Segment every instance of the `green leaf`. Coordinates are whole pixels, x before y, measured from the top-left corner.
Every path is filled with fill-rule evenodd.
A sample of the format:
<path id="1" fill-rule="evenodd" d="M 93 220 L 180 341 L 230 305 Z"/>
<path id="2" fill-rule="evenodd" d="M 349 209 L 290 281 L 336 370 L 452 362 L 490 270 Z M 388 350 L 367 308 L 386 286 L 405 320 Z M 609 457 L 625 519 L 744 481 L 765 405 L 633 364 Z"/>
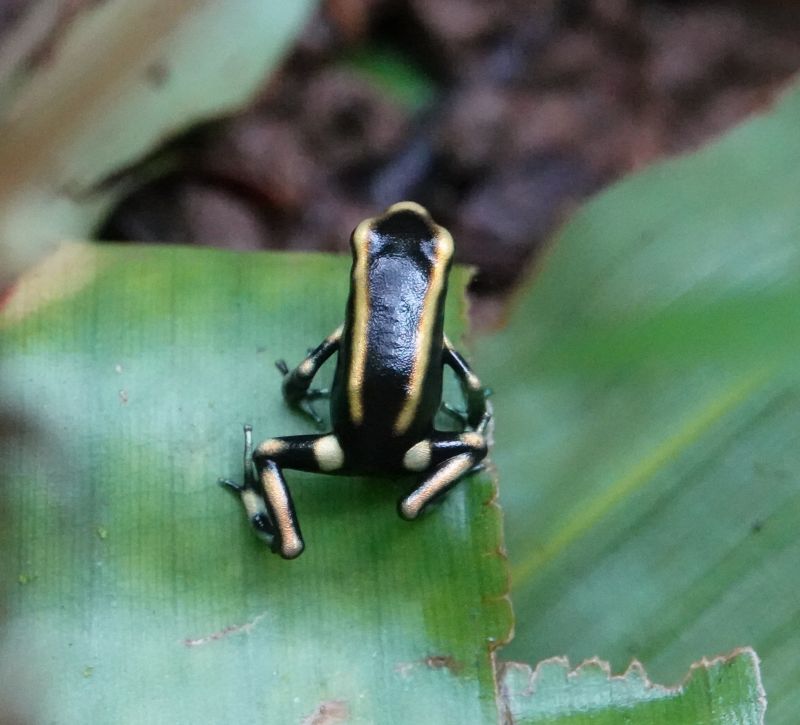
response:
<path id="1" fill-rule="evenodd" d="M 431 514 L 412 524 L 398 519 L 394 503 L 412 482 L 353 479 L 287 472 L 308 547 L 302 557 L 290 563 L 271 555 L 252 533 L 238 501 L 216 485 L 218 476 L 241 476 L 242 424 L 250 421 L 260 437 L 308 432 L 314 427 L 283 405 L 275 359 L 297 360 L 341 322 L 348 281 L 348 259 L 318 255 L 247 254 L 169 247 L 67 245 L 24 278 L 0 316 L 4 400 L 34 431 L 3 450 L 0 542 L 4 621 L 0 674 L 0 703 L 36 722 L 323 722 L 438 722 L 493 722 L 496 717 L 492 652 L 509 634 L 511 618 L 494 485 L 485 474 L 471 477 Z M 460 299 L 467 272 L 458 269 L 451 279 L 447 334 L 460 338 L 464 325 Z"/>
<path id="2" fill-rule="evenodd" d="M 800 706 L 800 536 L 800 364 L 800 205 L 796 202 L 800 179 L 800 92 L 792 91 L 771 114 L 750 122 L 696 155 L 664 163 L 621 183 L 592 201 L 562 232 L 506 330 L 481 344 L 476 367 L 495 391 L 496 437 L 494 456 L 500 476 L 518 631 L 508 655 L 569 656 L 573 662 L 599 654 L 619 670 L 635 655 L 658 680 L 675 681 L 689 660 L 751 644 L 762 656 L 772 723 L 795 723 Z"/>
<path id="3" fill-rule="evenodd" d="M 520 725 L 535 724 L 563 725 L 635 723 L 639 725 L 698 725 L 762 724 L 767 701 L 760 682 L 758 658 L 752 650 L 744 649 L 725 657 L 694 663 L 682 683 L 675 687 L 665 687 L 651 683 L 640 663 L 633 661 L 622 676 L 612 676 L 609 664 L 596 658 L 586 661 L 573 670 L 565 658 L 556 658 L 539 663 L 535 670 L 515 662 L 501 666 L 500 689 L 505 720 Z"/>
<path id="4" fill-rule="evenodd" d="M 202 119 L 229 111 L 248 100 L 280 57 L 314 3 L 309 0 L 284 1 L 238 0 L 222 3 L 112 0 L 85 6 L 70 22 L 56 23 L 48 49 L 30 69 L 20 69 L 0 81 L 0 249 L 0 286 L 64 237 L 84 238 L 125 187 L 109 177 L 141 158 L 166 137 Z M 17 43 L 25 42 L 45 20 L 47 8 L 40 8 L 18 30 Z"/>

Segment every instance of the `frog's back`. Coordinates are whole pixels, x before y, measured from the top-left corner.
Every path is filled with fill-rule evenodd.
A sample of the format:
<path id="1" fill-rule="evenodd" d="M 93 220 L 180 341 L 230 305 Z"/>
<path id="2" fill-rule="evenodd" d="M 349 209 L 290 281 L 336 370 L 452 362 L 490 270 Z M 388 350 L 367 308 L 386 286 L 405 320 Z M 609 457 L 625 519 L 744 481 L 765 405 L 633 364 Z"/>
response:
<path id="1" fill-rule="evenodd" d="M 393 206 L 381 217 L 363 222 L 352 234 L 353 262 L 347 312 L 332 393 L 331 408 L 334 431 L 356 451 L 361 450 L 365 458 L 389 457 L 402 456 L 408 445 L 428 435 L 441 399 L 443 339 L 443 311 L 453 242 L 448 232 L 434 223 L 423 207 L 407 202 Z"/>

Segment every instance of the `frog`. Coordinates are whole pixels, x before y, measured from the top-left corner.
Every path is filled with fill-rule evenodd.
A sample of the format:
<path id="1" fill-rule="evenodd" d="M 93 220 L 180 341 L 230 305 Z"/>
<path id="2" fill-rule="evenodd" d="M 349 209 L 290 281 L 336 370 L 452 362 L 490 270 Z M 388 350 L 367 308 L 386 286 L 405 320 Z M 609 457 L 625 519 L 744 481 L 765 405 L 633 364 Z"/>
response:
<path id="1" fill-rule="evenodd" d="M 381 215 L 363 220 L 350 235 L 352 261 L 344 321 L 291 370 L 282 359 L 275 363 L 282 375 L 282 396 L 288 405 L 323 425 L 313 402 L 328 398 L 331 431 L 269 438 L 253 448 L 251 425 L 244 425 L 244 483 L 220 478 L 220 482 L 239 496 L 252 527 L 274 553 L 287 560 L 298 558 L 306 547 L 284 469 L 338 475 L 383 477 L 416 476 L 413 488 L 397 502 L 399 517 L 412 522 L 467 476 L 484 467 L 490 444 L 491 407 L 488 401 L 490 392 L 444 333 L 445 302 L 454 249 L 453 235 L 434 221 L 427 209 L 412 200 L 390 205 Z M 449 367 L 458 379 L 465 403 L 460 410 L 442 401 L 444 368 Z M 312 388 L 312 381 L 322 366 L 336 353 L 337 359 L 330 389 Z M 434 423 L 441 409 L 457 421 L 457 430 L 440 430 Z"/>

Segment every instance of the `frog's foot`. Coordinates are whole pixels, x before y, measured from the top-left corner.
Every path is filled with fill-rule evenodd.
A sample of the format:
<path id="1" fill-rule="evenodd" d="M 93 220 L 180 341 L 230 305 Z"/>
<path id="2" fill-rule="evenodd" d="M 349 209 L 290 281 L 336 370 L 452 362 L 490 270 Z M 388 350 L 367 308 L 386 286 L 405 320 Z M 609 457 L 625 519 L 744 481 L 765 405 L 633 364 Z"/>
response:
<path id="1" fill-rule="evenodd" d="M 239 484 L 229 479 L 220 478 L 219 483 L 239 496 L 244 507 L 247 517 L 257 536 L 272 548 L 274 543 L 275 530 L 269 518 L 269 514 L 261 496 L 253 489 Z"/>
<path id="2" fill-rule="evenodd" d="M 273 545 L 275 532 L 266 507 L 261 497 L 257 491 L 257 482 L 252 457 L 253 453 L 252 438 L 252 427 L 246 423 L 243 427 L 244 433 L 243 469 L 243 477 L 244 483 L 240 484 L 230 479 L 220 478 L 218 483 L 239 496 L 242 502 L 249 520 L 257 535 L 271 546 Z"/>

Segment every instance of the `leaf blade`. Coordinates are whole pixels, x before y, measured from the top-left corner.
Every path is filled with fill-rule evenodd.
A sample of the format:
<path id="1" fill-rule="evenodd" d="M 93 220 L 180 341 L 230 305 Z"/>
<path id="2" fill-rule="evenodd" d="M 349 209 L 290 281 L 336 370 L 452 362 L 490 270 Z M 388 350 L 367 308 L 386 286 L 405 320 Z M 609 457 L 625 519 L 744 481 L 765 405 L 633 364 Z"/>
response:
<path id="1" fill-rule="evenodd" d="M 308 422 L 284 409 L 274 358 L 296 359 L 340 322 L 348 278 L 346 260 L 319 255 L 296 256 L 112 245 L 62 257 L 93 271 L 90 279 L 69 296 L 38 306 L 36 287 L 23 282 L 2 314 L 21 306 L 1 328 L 4 354 L 2 377 L 22 412 L 39 415 L 41 447 L 6 451 L 5 503 L 13 516 L 2 534 L 4 580 L 27 579 L 6 593 L 9 621 L 0 666 L 10 669 L 23 653 L 46 674 L 48 685 L 37 714 L 45 719 L 58 709 L 78 721 L 97 719 L 110 700 L 121 717 L 242 722 L 268 716 L 280 721 L 300 721 L 321 708 L 344 708 L 354 722 L 405 721 L 428 714 L 443 722 L 482 722 L 495 716 L 492 651 L 510 629 L 506 570 L 499 551 L 500 521 L 492 482 L 482 475 L 457 488 L 440 508 L 414 525 L 397 519 L 393 506 L 404 485 L 288 472 L 309 548 L 298 561 L 285 562 L 268 554 L 251 533 L 238 504 L 215 484 L 218 475 L 240 475 L 242 422 L 253 422 L 259 435 L 308 432 Z M 449 334 L 460 337 L 463 322 L 457 299 L 467 274 L 456 272 L 449 304 Z M 14 679 L 4 680 L 4 696 L 14 689 Z"/>

